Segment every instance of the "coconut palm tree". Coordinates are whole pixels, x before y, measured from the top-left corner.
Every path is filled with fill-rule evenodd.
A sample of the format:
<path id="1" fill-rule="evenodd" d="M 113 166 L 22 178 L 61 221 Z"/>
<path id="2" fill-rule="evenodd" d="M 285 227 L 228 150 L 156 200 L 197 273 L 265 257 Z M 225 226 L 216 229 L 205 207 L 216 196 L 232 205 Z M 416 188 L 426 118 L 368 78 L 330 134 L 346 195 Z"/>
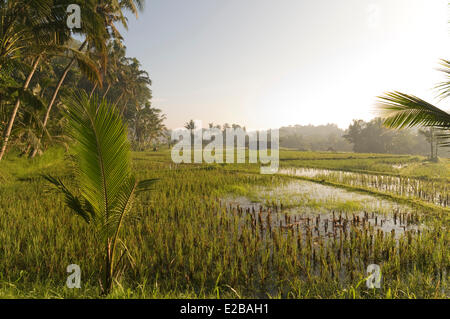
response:
<path id="1" fill-rule="evenodd" d="M 66 7 L 72 0 L 40 0 L 20 1 L 2 1 L 1 6 L 1 12 L 2 16 L 0 30 L 1 34 L 0 47 L 0 65 L 7 63 L 20 64 L 18 57 L 22 60 L 31 61 L 31 67 L 28 75 L 24 81 L 23 86 L 15 88 L 16 100 L 12 113 L 7 126 L 4 131 L 2 146 L 0 150 L 0 160 L 4 156 L 14 123 L 18 114 L 19 108 L 24 97 L 29 100 L 33 98 L 28 89 L 32 78 L 41 62 L 52 56 L 70 53 L 78 63 L 79 67 L 90 79 L 100 77 L 92 61 L 79 51 L 66 45 L 72 35 L 66 24 Z M 86 17 L 89 17 L 87 25 L 92 25 L 97 20 L 85 12 Z M 87 0 L 83 8 L 89 12 L 89 3 Z M 43 121 L 43 131 L 47 123 L 48 116 Z"/>
<path id="2" fill-rule="evenodd" d="M 0 0 L 0 69 L 6 64 L 16 63 L 15 66 L 20 65 L 20 61 L 27 57 L 36 57 L 38 51 L 50 42 L 48 30 L 50 25 L 53 29 L 57 28 L 60 30 L 60 26 L 55 23 L 55 13 L 52 9 L 53 0 L 27 0 L 29 1 L 17 0 L 13 1 L 9 0 Z"/>
<path id="3" fill-rule="evenodd" d="M 75 64 L 77 62 L 80 69 L 87 77 L 95 83 L 101 82 L 100 76 L 96 64 L 87 62 L 86 59 L 87 54 L 84 50 L 86 46 L 89 52 L 93 50 L 104 54 L 105 50 L 105 44 L 107 40 L 107 33 L 102 23 L 104 19 L 97 11 L 97 2 L 93 0 L 87 0 L 81 7 L 81 15 L 83 18 L 82 28 L 80 30 L 74 29 L 74 34 L 86 37 L 77 50 L 69 46 L 66 52 L 70 60 L 60 76 L 49 102 L 47 108 L 42 125 L 42 132 L 37 144 L 39 144 L 44 134 L 50 115 L 53 106 L 64 81 L 66 78 L 69 72 Z M 39 147 L 35 147 L 29 157 L 33 157 L 37 154 Z"/>
<path id="4" fill-rule="evenodd" d="M 189 120 L 189 121 L 185 123 L 184 127 L 192 132 L 194 130 L 197 128 L 195 123 L 194 120 L 190 119 L 192 120 Z"/>
<path id="5" fill-rule="evenodd" d="M 435 161 L 437 160 L 438 156 L 438 142 L 436 136 L 436 129 L 432 127 L 426 130 L 420 129 L 419 129 L 418 133 L 423 136 L 424 136 L 425 140 L 430 144 L 430 160 Z"/>
<path id="6" fill-rule="evenodd" d="M 450 143 L 448 140 L 450 137 L 450 114 L 443 110 L 413 95 L 404 94 L 400 92 L 395 91 L 386 93 L 378 98 L 377 106 L 381 114 L 384 118 L 384 125 L 391 128 L 405 128 L 421 126 L 436 128 L 436 136 L 440 141 L 440 145 L 449 147 Z M 450 62 L 447 60 L 442 60 L 441 64 L 443 68 L 439 69 L 446 74 L 446 80 L 436 86 L 439 92 L 439 96 L 443 99 L 450 97 Z"/>
<path id="7" fill-rule="evenodd" d="M 7 1 L 5 0 L 0 2 L 0 69 L 7 64 L 13 65 L 15 67 L 23 67 L 24 63 L 20 63 L 20 59 L 31 61 L 31 66 L 22 86 L 16 87 L 13 91 L 16 96 L 14 106 L 6 126 L 3 131 L 3 136 L 0 151 L 0 161 L 4 156 L 19 109 L 22 100 L 26 98 L 30 100 L 33 96 L 28 90 L 32 78 L 36 71 L 39 64 L 43 59 L 46 52 L 50 46 L 55 46 L 59 43 L 57 39 L 52 43 L 52 38 L 64 38 L 64 30 L 61 34 L 61 14 L 56 14 L 52 9 L 53 0 Z"/>
<path id="8" fill-rule="evenodd" d="M 163 136 L 166 128 L 163 122 L 166 118 L 160 109 L 155 108 L 151 107 L 151 103 L 147 102 L 144 107 L 140 107 L 134 112 L 133 117 L 129 120 L 131 125 L 134 144 L 136 149 L 140 151 L 145 150 L 147 146 L 151 143 L 156 143 L 157 139 Z"/>
<path id="9" fill-rule="evenodd" d="M 108 63 L 107 67 L 102 70 L 104 80 L 107 84 L 106 90 L 103 93 L 103 98 L 105 98 L 109 92 L 112 86 L 119 82 L 118 71 L 119 73 L 121 69 L 126 60 L 125 54 L 126 48 L 119 41 L 113 41 L 108 44 Z"/>
<path id="10" fill-rule="evenodd" d="M 131 209 L 135 196 L 140 192 L 149 190 L 155 179 L 151 179 L 138 182 L 131 171 L 131 159 L 130 144 L 127 138 L 127 128 L 122 119 L 119 110 L 105 100 L 93 95 L 91 99 L 86 92 L 82 92 L 64 100 L 64 104 L 67 108 L 67 116 L 69 124 L 70 135 L 75 142 L 74 149 L 76 166 L 75 175 L 79 188 L 76 195 L 59 179 L 48 175 L 44 177 L 64 194 L 66 205 L 92 227 L 103 248 L 104 269 L 102 290 L 106 294 L 110 292 L 115 278 L 120 271 L 119 265 L 122 260 L 117 254 L 117 245 L 120 241 L 120 231 L 124 221 Z M 122 257 L 126 250 L 124 245 Z"/>
<path id="11" fill-rule="evenodd" d="M 140 62 L 135 58 L 125 58 L 122 62 L 118 73 L 118 77 L 120 85 L 120 90 L 121 92 L 115 103 L 117 107 L 120 101 L 121 107 L 121 113 L 126 117 L 132 117 L 132 114 L 127 114 L 138 109 L 139 106 L 145 104 L 151 97 L 151 91 L 149 88 L 151 81 L 147 72 L 141 69 Z"/>
<path id="12" fill-rule="evenodd" d="M 82 10 L 81 14 L 84 16 L 82 30 L 76 31 L 86 37 L 78 51 L 82 51 L 87 45 L 88 51 L 95 50 L 102 58 L 102 65 L 106 69 L 107 57 L 107 52 L 106 48 L 108 40 L 113 39 L 122 40 L 122 37 L 114 24 L 119 23 L 125 28 L 127 28 L 127 20 L 124 14 L 124 10 L 129 10 L 137 17 L 139 11 L 143 10 L 143 0 L 88 0 L 89 6 L 85 3 L 81 6 Z M 46 113 L 43 122 L 43 130 L 45 130 L 52 108 L 55 102 L 60 89 L 69 71 L 79 59 L 80 55 L 74 55 L 63 72 L 60 78 L 48 105 Z M 80 67 L 97 85 L 102 86 L 102 80 L 98 77 L 92 76 L 92 72 L 97 69 L 92 65 L 88 65 L 81 63 Z M 36 147 L 30 155 L 33 158 L 37 153 L 38 149 Z"/>

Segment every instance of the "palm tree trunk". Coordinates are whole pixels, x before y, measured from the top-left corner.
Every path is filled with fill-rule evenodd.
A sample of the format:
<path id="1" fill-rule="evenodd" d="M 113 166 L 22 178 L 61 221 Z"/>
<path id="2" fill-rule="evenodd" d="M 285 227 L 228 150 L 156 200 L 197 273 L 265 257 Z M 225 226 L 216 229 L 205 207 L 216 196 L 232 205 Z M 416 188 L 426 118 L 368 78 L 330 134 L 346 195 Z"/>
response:
<path id="1" fill-rule="evenodd" d="M 67 65 L 62 74 L 54 91 L 46 112 L 43 123 L 41 136 L 39 138 L 37 143 L 38 147 L 34 148 L 30 156 L 32 158 L 36 155 L 39 146 L 42 138 L 43 138 L 45 130 L 49 117 L 52 107 L 55 101 L 61 87 L 68 73 L 74 64 L 75 62 L 75 58 L 74 56 L 68 65 Z M 83 49 L 87 43 L 86 39 L 82 44 L 79 49 L 79 51 L 83 50 Z"/>
<path id="2" fill-rule="evenodd" d="M 20 98 L 18 97 L 9 121 L 4 133 L 2 146 L 0 152 L 0 161 L 1 161 L 6 151 L 7 146 L 11 133 L 14 122 L 17 115 L 18 110 L 20 106 Z M 41 59 L 41 55 L 39 55 L 34 62 L 32 66 L 32 69 L 29 74 L 23 86 L 24 90 L 28 89 L 29 84 L 34 74 Z"/>
<path id="3" fill-rule="evenodd" d="M 435 147 L 435 158 L 437 161 L 438 157 L 439 146 L 438 142 L 436 142 Z"/>
<path id="4" fill-rule="evenodd" d="M 103 95 L 103 99 L 104 99 L 109 91 L 110 87 L 111 87 L 111 83 L 108 83 L 108 86 L 104 94 Z"/>
<path id="5" fill-rule="evenodd" d="M 92 96 L 96 88 L 97 88 L 98 83 L 97 81 L 94 85 L 93 89 L 91 91 L 89 98 L 92 98 Z"/>
<path id="6" fill-rule="evenodd" d="M 109 237 L 107 240 L 106 254 L 105 267 L 106 267 L 105 272 L 105 282 L 104 286 L 105 286 L 104 290 L 104 294 L 107 295 L 111 292 L 113 278 L 112 277 L 113 268 L 112 259 L 111 240 Z"/>
<path id="7" fill-rule="evenodd" d="M 123 91 L 118 98 L 115 103 L 114 106 L 117 107 L 119 102 L 123 96 L 124 95 L 124 91 Z"/>
<path id="8" fill-rule="evenodd" d="M 129 100 L 129 97 L 126 101 L 125 99 L 126 102 L 124 103 L 122 108 L 121 109 L 121 116 L 124 116 L 124 111 L 125 113 L 126 106 Z"/>
<path id="9" fill-rule="evenodd" d="M 434 136 L 433 132 L 434 133 L 432 128 L 430 128 L 430 140 L 431 152 L 430 159 L 433 160 L 434 158 Z"/>

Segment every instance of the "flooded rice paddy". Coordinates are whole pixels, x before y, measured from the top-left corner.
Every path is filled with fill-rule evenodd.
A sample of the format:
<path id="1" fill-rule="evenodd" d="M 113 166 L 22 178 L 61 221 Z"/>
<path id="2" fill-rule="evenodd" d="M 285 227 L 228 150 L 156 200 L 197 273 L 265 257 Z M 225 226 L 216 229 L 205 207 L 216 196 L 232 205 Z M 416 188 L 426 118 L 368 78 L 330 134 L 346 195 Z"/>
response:
<path id="1" fill-rule="evenodd" d="M 234 221 L 236 237 L 247 247 L 267 247 L 261 250 L 266 253 L 261 259 L 267 263 L 268 280 L 264 281 L 264 291 L 272 292 L 279 288 L 277 282 L 280 278 L 278 274 L 290 269 L 297 274 L 300 282 L 307 282 L 315 276 L 341 284 L 363 279 L 367 265 L 374 263 L 382 265 L 386 280 L 390 277 L 396 278 L 414 271 L 419 266 L 425 266 L 430 252 L 420 255 L 419 251 L 429 246 L 434 233 L 439 244 L 445 241 L 443 235 L 448 230 L 441 224 L 429 224 L 425 214 L 406 205 L 373 196 L 302 180 L 291 180 L 281 184 L 270 186 L 257 186 L 246 196 L 236 196 L 230 195 L 219 200 L 222 209 Z M 447 273 L 442 258 L 438 257 L 429 280 L 441 282 Z M 441 247 L 434 251 L 440 253 Z"/>
<path id="2" fill-rule="evenodd" d="M 331 238 L 346 237 L 353 228 L 361 231 L 390 233 L 396 238 L 406 231 L 419 232 L 425 226 L 421 224 L 420 215 L 409 206 L 367 195 L 306 181 L 292 181 L 285 184 L 273 187 L 257 187 L 250 197 L 237 196 L 230 196 L 223 199 L 222 204 L 231 212 L 249 217 L 255 225 L 259 224 L 263 232 L 270 231 L 274 228 L 293 229 L 305 234 L 309 233 L 312 237 Z"/>
<path id="3" fill-rule="evenodd" d="M 415 198 L 435 204 L 444 207 L 449 207 L 450 186 L 447 180 L 434 180 L 417 178 L 402 176 L 396 176 L 377 174 L 358 173 L 354 172 L 329 170 L 325 169 L 305 168 L 286 168 L 280 170 L 280 174 L 284 175 L 306 177 L 310 178 L 321 179 L 332 182 L 358 187 L 363 187 L 410 198 Z"/>

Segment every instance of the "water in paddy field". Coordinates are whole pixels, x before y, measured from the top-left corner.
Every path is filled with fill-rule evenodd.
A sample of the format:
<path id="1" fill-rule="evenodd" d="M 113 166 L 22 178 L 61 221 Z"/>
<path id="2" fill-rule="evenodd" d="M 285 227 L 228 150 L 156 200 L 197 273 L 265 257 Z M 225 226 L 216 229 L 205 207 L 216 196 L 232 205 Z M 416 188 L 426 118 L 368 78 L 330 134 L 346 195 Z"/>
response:
<path id="1" fill-rule="evenodd" d="M 257 220 L 265 229 L 281 227 L 287 230 L 292 229 L 304 232 L 311 232 L 314 236 L 339 238 L 353 227 L 363 230 L 367 229 L 371 231 L 389 233 L 397 237 L 406 231 L 416 232 L 421 230 L 424 226 L 419 222 L 419 214 L 410 207 L 388 200 L 364 194 L 357 193 L 341 189 L 306 181 L 293 181 L 286 184 L 274 187 L 258 187 L 252 200 L 246 197 L 236 197 L 230 196 L 221 200 L 221 204 L 227 208 L 230 212 L 237 213 L 244 216 L 250 214 L 252 219 Z"/>
<path id="2" fill-rule="evenodd" d="M 312 178 L 317 178 L 357 187 L 365 187 L 388 193 L 394 194 L 407 197 L 416 198 L 441 206 L 446 207 L 450 207 L 450 186 L 447 181 L 442 181 L 430 180 L 401 176 L 393 176 L 377 174 L 368 174 L 343 171 L 309 168 L 285 168 L 280 170 L 279 174 L 292 176 L 296 176 Z"/>

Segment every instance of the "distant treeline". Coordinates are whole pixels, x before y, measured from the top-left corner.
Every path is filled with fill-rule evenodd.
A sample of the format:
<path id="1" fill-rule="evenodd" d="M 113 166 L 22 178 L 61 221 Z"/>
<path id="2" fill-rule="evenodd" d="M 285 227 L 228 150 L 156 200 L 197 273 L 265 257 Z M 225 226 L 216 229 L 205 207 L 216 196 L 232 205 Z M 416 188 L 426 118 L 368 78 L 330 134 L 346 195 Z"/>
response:
<path id="1" fill-rule="evenodd" d="M 340 128 L 335 124 L 320 125 L 316 126 L 312 125 L 297 125 L 279 128 L 279 133 L 280 147 L 294 149 L 302 151 L 320 151 L 343 152 L 372 153 L 408 154 L 417 155 L 425 155 L 431 158 L 442 157 L 450 157 L 450 152 L 444 148 L 437 146 L 436 136 L 429 128 L 421 129 L 412 129 L 394 130 L 384 127 L 382 119 L 376 118 L 368 122 L 361 120 L 354 120 L 346 130 Z M 226 123 L 222 125 L 213 123 L 209 123 L 209 128 L 215 128 L 221 130 L 225 136 L 226 129 L 241 129 L 246 131 L 246 127 L 238 124 L 231 124 Z M 193 120 L 191 120 L 185 123 L 185 128 L 193 131 L 197 128 Z M 245 141 L 246 148 L 248 146 L 248 137 Z M 210 142 L 203 140 L 203 144 Z M 175 143 L 176 139 L 170 142 Z M 268 146 L 270 149 L 270 140 Z M 225 146 L 225 138 L 223 142 Z"/>
<path id="2" fill-rule="evenodd" d="M 341 129 L 335 124 L 331 124 L 315 126 L 311 125 L 297 125 L 280 128 L 280 146 L 282 147 L 308 151 L 352 151 L 360 153 L 381 153 L 425 155 L 433 157 L 437 154 L 442 157 L 448 157 L 449 153 L 444 149 L 436 147 L 436 142 L 432 134 L 430 135 L 429 129 L 423 130 L 413 129 L 393 130 L 383 127 L 381 118 L 376 118 L 368 122 L 361 120 L 354 120 L 346 130 Z"/>
<path id="3" fill-rule="evenodd" d="M 329 124 L 325 125 L 316 126 L 310 125 L 302 126 L 304 125 L 298 125 L 285 127 L 281 127 L 279 132 L 280 136 L 280 146 L 283 147 L 309 151 L 352 151 L 352 144 L 343 137 L 345 131 L 341 129 L 335 124 Z"/>

